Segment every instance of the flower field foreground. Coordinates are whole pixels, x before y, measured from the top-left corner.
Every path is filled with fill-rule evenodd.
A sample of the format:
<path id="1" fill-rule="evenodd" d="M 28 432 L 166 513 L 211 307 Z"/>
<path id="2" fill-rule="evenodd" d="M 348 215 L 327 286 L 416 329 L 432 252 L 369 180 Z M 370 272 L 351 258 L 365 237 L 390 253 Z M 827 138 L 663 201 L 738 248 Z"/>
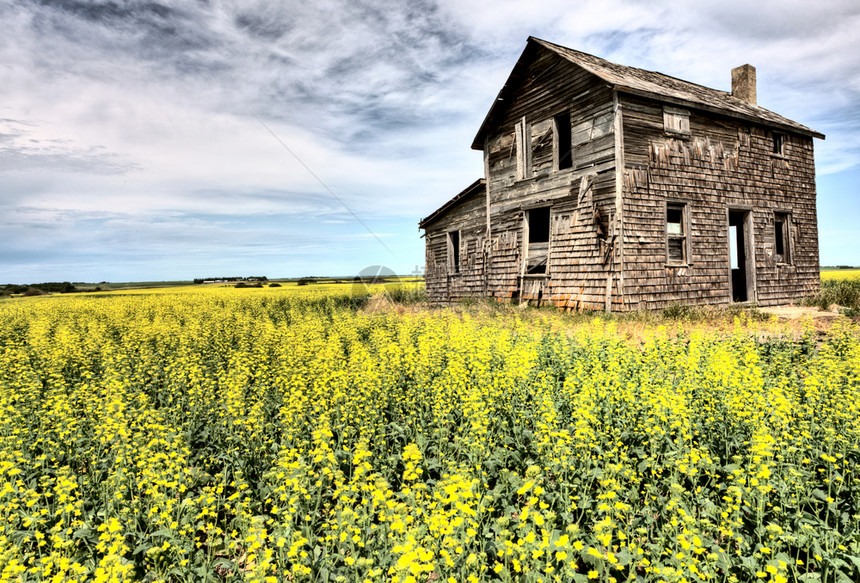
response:
<path id="1" fill-rule="evenodd" d="M 846 280 L 855 280 L 860 279 L 860 270 L 856 269 L 839 269 L 835 270 L 832 270 L 821 272 L 821 278 L 823 281 Z"/>
<path id="2" fill-rule="evenodd" d="M 860 579 L 860 334 L 852 324 L 837 325 L 826 340 L 762 334 L 751 324 L 737 324 L 734 333 L 650 329 L 643 340 L 630 341 L 602 320 L 571 327 L 552 314 L 530 320 L 446 311 L 364 313 L 347 296 L 283 290 L 168 292 L 110 297 L 56 297 L 0 303 L 0 580 L 7 581 L 630 581 L 855 581 Z"/>

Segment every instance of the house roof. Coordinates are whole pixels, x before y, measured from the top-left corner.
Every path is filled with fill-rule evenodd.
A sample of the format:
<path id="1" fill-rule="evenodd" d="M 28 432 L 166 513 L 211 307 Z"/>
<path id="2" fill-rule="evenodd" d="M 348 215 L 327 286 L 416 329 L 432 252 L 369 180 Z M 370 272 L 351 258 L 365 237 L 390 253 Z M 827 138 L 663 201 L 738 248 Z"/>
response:
<path id="1" fill-rule="evenodd" d="M 477 193 L 485 193 L 486 181 L 484 178 L 480 178 L 444 204 L 430 215 L 419 221 L 419 228 L 424 229 L 429 224 L 434 221 L 450 209 L 462 202 L 470 196 Z"/>
<path id="2" fill-rule="evenodd" d="M 473 149 L 482 150 L 484 138 L 499 113 L 496 109 L 504 107 L 510 93 L 517 88 L 519 74 L 530 58 L 535 47 L 542 47 L 556 54 L 601 79 L 619 92 L 642 96 L 673 104 L 716 113 L 808 136 L 824 139 L 823 134 L 768 110 L 735 97 L 731 93 L 710 88 L 660 73 L 612 63 L 604 59 L 533 37 L 529 37 L 527 46 L 487 115 L 472 144 Z"/>

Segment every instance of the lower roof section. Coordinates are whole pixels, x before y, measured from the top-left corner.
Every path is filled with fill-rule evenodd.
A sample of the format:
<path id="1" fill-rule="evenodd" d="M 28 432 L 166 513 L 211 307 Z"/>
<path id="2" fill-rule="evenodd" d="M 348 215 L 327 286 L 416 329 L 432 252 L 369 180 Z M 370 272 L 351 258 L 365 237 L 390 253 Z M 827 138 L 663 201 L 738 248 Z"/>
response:
<path id="1" fill-rule="evenodd" d="M 443 216 L 450 210 L 466 199 L 473 195 L 480 193 L 482 194 L 486 192 L 486 180 L 483 178 L 479 178 L 469 186 L 444 204 L 438 209 L 423 219 L 419 220 L 419 229 L 425 229 L 430 224 Z"/>

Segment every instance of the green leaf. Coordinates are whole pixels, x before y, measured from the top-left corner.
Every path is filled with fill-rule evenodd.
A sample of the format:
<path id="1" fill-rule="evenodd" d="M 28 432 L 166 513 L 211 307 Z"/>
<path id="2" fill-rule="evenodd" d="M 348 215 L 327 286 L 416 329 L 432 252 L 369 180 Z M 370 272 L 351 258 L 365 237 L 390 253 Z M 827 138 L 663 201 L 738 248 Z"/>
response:
<path id="1" fill-rule="evenodd" d="M 213 568 L 228 569 L 236 569 L 236 564 L 229 559 L 221 557 L 223 558 L 216 559 L 212 564 Z"/>
<path id="2" fill-rule="evenodd" d="M 758 562 L 755 557 L 751 556 L 740 557 L 740 562 L 745 568 L 751 572 L 755 572 L 758 567 Z"/>
<path id="3" fill-rule="evenodd" d="M 75 540 L 77 539 L 84 538 L 92 536 L 93 532 L 92 528 L 86 527 L 81 527 L 75 531 L 72 538 Z"/>
<path id="4" fill-rule="evenodd" d="M 855 556 L 845 554 L 847 555 L 843 555 L 845 558 L 849 560 L 860 570 L 860 557 Z"/>

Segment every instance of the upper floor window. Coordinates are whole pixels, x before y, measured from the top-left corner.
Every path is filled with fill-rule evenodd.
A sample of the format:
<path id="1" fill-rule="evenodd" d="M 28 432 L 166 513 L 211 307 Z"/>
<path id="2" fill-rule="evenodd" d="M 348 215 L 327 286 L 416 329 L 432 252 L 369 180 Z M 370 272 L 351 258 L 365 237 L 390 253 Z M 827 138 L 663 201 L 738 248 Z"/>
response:
<path id="1" fill-rule="evenodd" d="M 569 112 L 564 112 L 553 117 L 545 119 L 533 124 L 527 122 L 525 117 L 515 124 L 514 145 L 516 153 L 516 180 L 523 180 L 555 171 L 563 170 L 572 168 L 572 143 L 571 120 Z"/>
<path id="2" fill-rule="evenodd" d="M 572 152 L 571 129 L 571 121 L 569 112 L 564 112 L 554 116 L 554 148 L 555 170 L 562 170 L 572 168 Z"/>
<path id="3" fill-rule="evenodd" d="M 664 106 L 663 110 L 664 126 L 664 132 L 671 134 L 688 136 L 691 134 L 689 118 L 689 111 L 669 106 Z"/>
<path id="4" fill-rule="evenodd" d="M 773 133 L 773 154 L 781 156 L 785 155 L 785 134 Z"/>

